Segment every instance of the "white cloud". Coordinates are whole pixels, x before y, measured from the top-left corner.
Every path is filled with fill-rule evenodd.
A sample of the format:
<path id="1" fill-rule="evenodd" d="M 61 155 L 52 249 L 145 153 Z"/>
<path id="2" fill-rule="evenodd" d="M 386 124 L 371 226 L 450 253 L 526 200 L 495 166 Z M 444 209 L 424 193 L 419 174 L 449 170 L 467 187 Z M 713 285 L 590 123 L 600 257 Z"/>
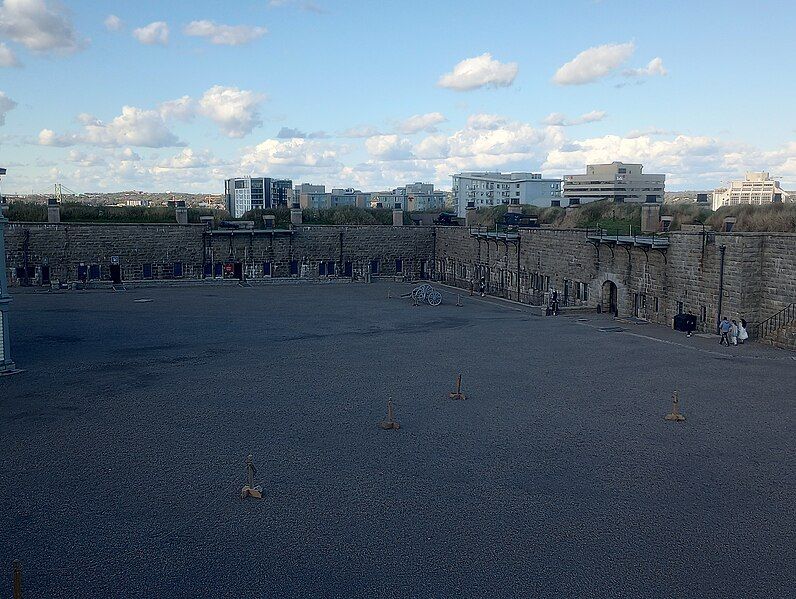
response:
<path id="1" fill-rule="evenodd" d="M 41 130 L 38 136 L 38 143 L 43 146 L 60 147 L 65 147 L 73 145 L 78 142 L 73 136 L 56 134 L 53 130 L 45 128 Z"/>
<path id="2" fill-rule="evenodd" d="M 267 96 L 252 91 L 242 90 L 235 87 L 226 87 L 218 85 L 207 90 L 199 101 L 198 112 L 217 123 L 224 135 L 233 138 L 241 138 L 251 133 L 254 128 L 262 124 L 258 108 Z"/>
<path id="3" fill-rule="evenodd" d="M 322 139 L 330 137 L 323 131 L 319 131 L 307 133 L 296 128 L 282 127 L 277 135 L 277 139 L 291 139 L 295 138 L 308 139 Z"/>
<path id="4" fill-rule="evenodd" d="M 160 113 L 154 110 L 145 110 L 130 106 L 123 106 L 121 114 L 107 124 L 90 115 L 85 114 L 79 115 L 77 120 L 84 126 L 80 133 L 58 134 L 49 129 L 43 129 L 39 135 L 39 145 L 63 147 L 78 144 L 108 147 L 134 146 L 158 148 L 184 145 L 168 128 Z"/>
<path id="5" fill-rule="evenodd" d="M 0 68 L 5 67 L 14 67 L 21 66 L 21 64 L 13 51 L 7 47 L 4 43 L 0 43 Z"/>
<path id="6" fill-rule="evenodd" d="M 242 25 L 228 25 L 218 24 L 209 20 L 200 20 L 189 23 L 184 29 L 184 33 L 189 36 L 202 37 L 207 38 L 212 44 L 221 45 L 230 45 L 235 46 L 245 44 L 261 37 L 268 33 L 267 29 L 263 27 Z"/>
<path id="7" fill-rule="evenodd" d="M 518 73 L 518 63 L 503 63 L 493 59 L 489 52 L 482 55 L 464 60 L 455 65 L 452 71 L 440 77 L 437 86 L 458 91 L 466 91 L 484 87 L 506 87 L 512 84 Z"/>
<path id="8" fill-rule="evenodd" d="M 178 154 L 161 161 L 154 167 L 157 170 L 193 169 L 202 168 L 206 168 L 223 165 L 224 163 L 213 155 L 209 150 L 194 151 L 192 148 L 185 148 Z"/>
<path id="9" fill-rule="evenodd" d="M 665 76 L 669 73 L 664 66 L 661 57 L 656 57 L 649 62 L 646 67 L 640 68 L 627 69 L 622 73 L 624 77 L 633 78 L 648 77 L 657 75 L 661 76 Z"/>
<path id="10" fill-rule="evenodd" d="M 67 157 L 68 161 L 82 167 L 106 166 L 107 164 L 104 158 L 96 154 L 85 153 L 77 150 L 70 150 Z"/>
<path id="11" fill-rule="evenodd" d="M 267 172 L 275 170 L 288 173 L 291 169 L 304 168 L 324 168 L 340 166 L 337 150 L 323 142 L 294 139 L 282 141 L 271 139 L 267 139 L 259 144 L 244 151 L 241 160 L 242 167 L 249 172 Z"/>
<path id="12" fill-rule="evenodd" d="M 104 21 L 104 27 L 109 31 L 117 31 L 121 30 L 124 26 L 123 21 L 117 16 L 112 14 L 108 15 Z"/>
<path id="13" fill-rule="evenodd" d="M 48 3 L 43 0 L 3 0 L 0 10 L 0 36 L 23 45 L 30 50 L 38 52 L 55 52 L 68 53 L 76 51 L 85 45 L 84 41 L 78 40 L 71 21 L 66 11 L 60 4 Z"/>
<path id="14" fill-rule="evenodd" d="M 574 119 L 570 119 L 562 113 L 552 113 L 543 120 L 544 124 L 551 126 L 570 126 L 601 121 L 608 115 L 605 111 L 593 110 Z"/>
<path id="15" fill-rule="evenodd" d="M 595 81 L 612 73 L 632 56 L 635 50 L 635 45 L 632 41 L 624 44 L 608 44 L 590 48 L 579 53 L 576 57 L 559 68 L 553 77 L 553 81 L 560 85 L 579 85 Z"/>
<path id="16" fill-rule="evenodd" d="M 365 146 L 368 152 L 371 156 L 380 160 L 404 160 L 412 157 L 412 145 L 409 140 L 400 138 L 398 135 L 381 135 L 368 138 L 365 142 Z"/>
<path id="17" fill-rule="evenodd" d="M 17 107 L 18 103 L 7 96 L 5 92 L 0 91 L 0 126 L 4 125 L 7 113 Z"/>
<path id="18" fill-rule="evenodd" d="M 157 21 L 140 28 L 133 29 L 133 36 L 141 43 L 147 45 L 167 45 L 169 40 L 169 34 L 170 32 L 168 24 L 162 21 Z"/>
<path id="19" fill-rule="evenodd" d="M 164 120 L 191 121 L 195 115 L 196 103 L 192 98 L 186 95 L 181 98 L 161 103 L 159 107 L 159 113 Z"/>
<path id="20" fill-rule="evenodd" d="M 467 127 L 476 130 L 493 130 L 501 128 L 507 124 L 507 119 L 501 116 L 492 114 L 478 113 L 480 114 L 469 115 L 467 122 Z"/>
<path id="21" fill-rule="evenodd" d="M 424 131 L 430 133 L 437 132 L 436 125 L 448 120 L 439 112 L 434 112 L 420 115 L 414 115 L 403 121 L 398 124 L 398 129 L 401 133 L 408 134 L 412 134 Z"/>

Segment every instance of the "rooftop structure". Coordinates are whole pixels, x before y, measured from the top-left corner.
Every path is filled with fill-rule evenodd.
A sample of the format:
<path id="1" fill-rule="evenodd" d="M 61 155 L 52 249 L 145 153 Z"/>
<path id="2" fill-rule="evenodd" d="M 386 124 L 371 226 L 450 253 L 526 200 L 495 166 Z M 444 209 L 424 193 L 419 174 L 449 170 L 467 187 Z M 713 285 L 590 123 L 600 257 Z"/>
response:
<path id="1" fill-rule="evenodd" d="M 454 207 L 458 216 L 464 217 L 468 206 L 475 208 L 498 206 L 503 204 L 549 206 L 561 196 L 561 179 L 545 178 L 540 173 L 520 172 L 509 173 L 491 172 L 463 172 L 452 175 Z"/>
<path id="2" fill-rule="evenodd" d="M 712 209 L 716 210 L 724 206 L 745 204 L 756 205 L 764 205 L 783 201 L 787 194 L 780 188 L 780 182 L 771 178 L 768 172 L 751 172 L 746 172 L 744 181 L 731 181 L 728 187 L 716 189 L 713 193 Z"/>
<path id="3" fill-rule="evenodd" d="M 664 198 L 665 174 L 644 174 L 642 164 L 632 164 L 615 161 L 609 164 L 595 164 L 587 165 L 587 174 L 565 175 L 563 186 L 563 196 L 568 199 L 571 206 L 601 200 L 610 200 L 618 203 L 627 202 L 649 202 L 662 203 Z"/>

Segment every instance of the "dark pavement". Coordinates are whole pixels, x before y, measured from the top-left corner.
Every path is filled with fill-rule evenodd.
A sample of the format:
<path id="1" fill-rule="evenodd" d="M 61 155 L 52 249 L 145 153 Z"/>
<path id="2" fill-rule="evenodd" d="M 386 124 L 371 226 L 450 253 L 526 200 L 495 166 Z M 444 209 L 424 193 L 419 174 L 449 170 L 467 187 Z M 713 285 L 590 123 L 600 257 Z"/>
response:
<path id="1" fill-rule="evenodd" d="M 461 309 L 449 293 L 441 307 L 417 306 L 394 296 L 411 288 L 381 283 L 227 288 L 143 289 L 125 292 L 17 293 L 10 313 L 14 358 L 24 373 L 0 379 L 0 597 L 10 596 L 12 559 L 23 561 L 25 598 L 86 597 L 786 597 L 796 588 L 796 509 L 794 408 L 796 404 L 796 360 L 787 352 L 754 346 L 726 349 L 709 339 L 689 338 L 657 326 L 620 323 L 599 316 L 544 318 L 508 303 L 464 296 Z M 240 501 L 246 454 L 253 453 L 265 499 Z M 673 389 L 679 390 L 686 423 L 665 422 Z M 394 403 L 399 431 L 378 430 L 389 397 Z M 446 399 L 461 371 L 467 401 Z"/>

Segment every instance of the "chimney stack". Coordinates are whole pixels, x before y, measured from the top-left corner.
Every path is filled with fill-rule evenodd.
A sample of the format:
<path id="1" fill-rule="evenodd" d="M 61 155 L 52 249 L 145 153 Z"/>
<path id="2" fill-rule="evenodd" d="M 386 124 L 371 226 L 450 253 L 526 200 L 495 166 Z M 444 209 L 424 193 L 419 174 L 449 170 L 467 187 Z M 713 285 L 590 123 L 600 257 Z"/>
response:
<path id="1" fill-rule="evenodd" d="M 400 202 L 396 202 L 393 209 L 392 215 L 393 217 L 392 221 L 393 226 L 403 226 L 403 211 L 402 206 Z"/>
<path id="2" fill-rule="evenodd" d="M 186 206 L 185 201 L 180 200 L 175 202 L 175 210 L 176 220 L 178 224 L 183 225 L 188 225 L 188 210 Z"/>
<path id="3" fill-rule="evenodd" d="M 57 198 L 49 198 L 47 205 L 48 208 L 47 213 L 48 219 L 48 223 L 55 224 L 60 223 L 60 204 Z"/>
<path id="4" fill-rule="evenodd" d="M 302 225 L 303 219 L 303 215 L 302 210 L 298 202 L 293 202 L 291 207 L 290 214 L 291 226 L 298 226 Z"/>

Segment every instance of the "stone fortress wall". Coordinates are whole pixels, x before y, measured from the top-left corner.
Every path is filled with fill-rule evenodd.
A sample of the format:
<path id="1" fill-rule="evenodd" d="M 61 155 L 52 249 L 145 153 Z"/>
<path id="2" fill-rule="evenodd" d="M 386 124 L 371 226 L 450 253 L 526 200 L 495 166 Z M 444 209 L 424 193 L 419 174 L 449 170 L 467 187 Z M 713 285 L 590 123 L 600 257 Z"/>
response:
<path id="1" fill-rule="evenodd" d="M 77 280 L 81 277 L 110 282 L 114 263 L 122 281 L 247 277 L 247 279 L 388 276 L 435 279 L 465 289 L 478 290 L 482 276 L 489 294 L 536 305 L 545 302 L 552 288 L 572 306 L 609 311 L 613 284 L 617 313 L 668 325 L 680 311 L 696 314 L 699 330 L 713 331 L 719 307 L 722 250 L 724 261 L 721 301 L 723 314 L 756 323 L 796 301 L 796 233 L 671 233 L 667 250 L 591 242 L 583 230 L 523 229 L 516 240 L 495 240 L 472 234 L 464 227 L 366 226 L 326 226 L 298 225 L 290 231 L 209 230 L 203 225 L 149 224 L 8 223 L 5 231 L 8 272 L 11 285 Z"/>

